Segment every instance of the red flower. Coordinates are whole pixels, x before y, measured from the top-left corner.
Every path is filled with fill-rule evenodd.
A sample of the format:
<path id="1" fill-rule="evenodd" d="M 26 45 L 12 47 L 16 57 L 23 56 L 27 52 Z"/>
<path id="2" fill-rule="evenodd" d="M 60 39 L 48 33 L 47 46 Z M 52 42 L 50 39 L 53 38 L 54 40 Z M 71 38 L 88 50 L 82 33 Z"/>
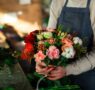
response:
<path id="1" fill-rule="evenodd" d="M 26 42 L 25 49 L 27 52 L 31 52 L 34 51 L 34 47 L 33 44 L 27 43 Z"/>
<path id="2" fill-rule="evenodd" d="M 25 47 L 21 55 L 21 59 L 24 60 L 28 60 L 30 62 L 31 59 L 34 53 L 34 48 L 32 44 L 28 43 L 25 45 Z"/>
<path id="3" fill-rule="evenodd" d="M 25 37 L 25 43 L 32 43 L 33 44 L 35 40 L 35 33 L 31 32 L 30 34 Z"/>

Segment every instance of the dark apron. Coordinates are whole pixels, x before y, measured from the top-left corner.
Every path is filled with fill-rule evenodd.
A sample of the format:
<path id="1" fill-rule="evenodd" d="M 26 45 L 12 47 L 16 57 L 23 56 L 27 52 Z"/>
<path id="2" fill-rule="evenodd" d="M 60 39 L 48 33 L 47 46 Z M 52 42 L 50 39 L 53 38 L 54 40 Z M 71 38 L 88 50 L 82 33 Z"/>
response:
<path id="1" fill-rule="evenodd" d="M 69 32 L 73 33 L 77 33 L 77 37 L 78 36 L 84 40 L 85 38 L 85 46 L 87 46 L 88 50 L 88 51 L 91 50 L 92 46 L 93 48 L 93 31 L 91 25 L 90 16 L 90 12 L 89 8 L 90 2 L 92 0 L 88 0 L 87 5 L 87 7 L 85 8 L 80 8 L 70 7 L 66 7 L 69 0 L 66 0 L 66 2 L 58 19 L 57 27 L 57 29 L 59 25 L 63 25 L 65 29 L 63 29 L 63 31 L 67 30 L 69 28 L 72 30 Z M 81 85 L 79 86 L 83 89 L 81 90 L 95 90 L 95 69 L 90 71 L 89 71 L 80 75 L 74 76 L 70 76 L 72 82 L 76 84 Z"/>
<path id="2" fill-rule="evenodd" d="M 93 31 L 91 26 L 90 13 L 89 7 L 90 3 L 90 0 L 88 0 L 87 5 L 87 7 L 85 8 L 80 8 L 70 7 L 66 7 L 66 6 L 68 2 L 68 0 L 66 0 L 66 2 L 58 19 L 57 28 L 59 25 L 63 25 L 65 29 L 63 29 L 63 31 L 67 30 L 69 28 L 70 29 L 70 33 L 77 33 L 77 37 L 78 36 L 83 40 L 85 45 L 83 46 L 86 46 L 88 49 L 88 51 L 91 50 L 91 49 L 93 45 Z"/>

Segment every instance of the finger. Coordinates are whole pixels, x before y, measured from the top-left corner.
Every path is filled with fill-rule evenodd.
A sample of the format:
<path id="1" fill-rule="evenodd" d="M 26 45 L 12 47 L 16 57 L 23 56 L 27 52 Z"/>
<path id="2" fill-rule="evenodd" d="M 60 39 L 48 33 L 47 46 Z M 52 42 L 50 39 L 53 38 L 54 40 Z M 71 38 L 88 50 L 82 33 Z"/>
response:
<path id="1" fill-rule="evenodd" d="M 45 73 L 47 69 L 45 68 L 41 69 L 43 68 L 36 67 L 36 72 L 41 73 Z"/>
<path id="2" fill-rule="evenodd" d="M 59 74 L 61 72 L 58 70 L 51 70 L 53 71 L 49 74 Z"/>
<path id="3" fill-rule="evenodd" d="M 37 66 L 39 66 L 43 68 L 47 67 L 46 66 L 46 64 L 42 62 L 37 64 L 39 65 Z"/>
<path id="4" fill-rule="evenodd" d="M 61 74 L 56 75 L 48 76 L 48 79 L 51 80 L 55 80 L 59 79 L 63 77 Z"/>
<path id="5" fill-rule="evenodd" d="M 53 74 L 50 73 L 48 76 L 49 77 L 57 77 L 61 76 L 61 73 Z"/>
<path id="6" fill-rule="evenodd" d="M 52 71 L 52 69 L 51 67 L 48 71 L 47 68 L 43 68 L 45 69 L 37 69 L 37 72 L 43 74 L 47 75 L 48 73 Z"/>
<path id="7" fill-rule="evenodd" d="M 48 75 L 54 68 L 48 68 L 47 66 L 47 71 L 46 71 Z"/>
<path id="8" fill-rule="evenodd" d="M 37 73 L 46 75 L 47 74 L 53 70 L 53 68 L 48 68 L 50 69 L 46 68 L 42 69 L 43 68 L 36 67 L 36 71 Z"/>
<path id="9" fill-rule="evenodd" d="M 49 80 L 56 80 L 60 79 L 60 77 L 48 77 Z"/>
<path id="10" fill-rule="evenodd" d="M 37 63 L 36 66 L 37 69 L 41 69 L 46 68 L 46 65 L 43 63 Z"/>
<path id="11" fill-rule="evenodd" d="M 64 73 L 65 71 L 61 68 L 56 68 L 50 73 L 53 74 Z"/>
<path id="12" fill-rule="evenodd" d="M 42 68 L 38 66 L 36 66 L 36 72 L 41 73 L 47 70 L 45 69 L 47 68 Z"/>

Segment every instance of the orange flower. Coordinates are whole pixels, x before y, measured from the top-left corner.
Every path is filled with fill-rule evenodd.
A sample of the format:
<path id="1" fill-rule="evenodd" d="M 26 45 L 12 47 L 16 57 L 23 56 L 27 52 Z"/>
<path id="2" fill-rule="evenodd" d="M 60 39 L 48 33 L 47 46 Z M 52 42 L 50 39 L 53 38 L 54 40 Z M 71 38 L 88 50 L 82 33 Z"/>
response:
<path id="1" fill-rule="evenodd" d="M 62 52 L 63 50 L 64 52 L 65 48 L 68 48 L 68 46 L 64 45 L 61 47 Z"/>
<path id="2" fill-rule="evenodd" d="M 55 43 L 55 39 L 54 38 L 50 38 L 49 40 L 48 38 L 48 42 L 51 44 L 54 44 Z"/>
<path id="3" fill-rule="evenodd" d="M 65 44 L 65 47 L 70 47 L 74 44 L 73 43 L 69 38 L 63 38 L 62 41 L 63 44 Z"/>
<path id="4" fill-rule="evenodd" d="M 38 50 L 40 50 L 44 51 L 45 49 L 45 48 L 44 44 L 38 44 Z"/>

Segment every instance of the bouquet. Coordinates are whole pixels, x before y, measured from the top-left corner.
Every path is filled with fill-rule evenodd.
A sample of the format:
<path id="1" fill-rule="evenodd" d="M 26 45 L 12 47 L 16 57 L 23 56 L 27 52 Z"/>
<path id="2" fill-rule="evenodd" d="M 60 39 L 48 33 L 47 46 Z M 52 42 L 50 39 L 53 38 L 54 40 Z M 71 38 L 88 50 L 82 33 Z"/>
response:
<path id="1" fill-rule="evenodd" d="M 45 63 L 48 68 L 50 65 L 56 68 L 58 66 L 64 66 L 68 65 L 68 63 L 72 62 L 77 59 L 81 57 L 85 54 L 87 50 L 82 39 L 80 37 L 79 38 L 77 34 L 73 33 L 72 34 L 68 32 L 64 32 L 60 31 L 63 30 L 59 27 L 58 29 L 53 32 L 48 31 L 44 30 L 40 30 L 31 32 L 30 34 L 25 37 L 25 47 L 21 55 L 21 58 L 24 60 L 28 60 L 29 64 L 33 59 L 36 63 L 40 62 L 44 62 Z M 64 85 L 63 87 L 60 88 L 62 89 L 52 89 L 56 87 L 54 87 L 51 89 L 49 88 L 48 90 L 66 90 L 66 89 L 64 89 Z M 68 90 L 72 90 L 71 89 L 67 89 Z M 65 85 L 65 88 L 67 87 Z M 59 88 L 58 85 L 57 87 Z M 67 86 L 68 87 L 69 87 L 71 86 Z M 75 90 L 74 88 L 73 90 Z"/>

